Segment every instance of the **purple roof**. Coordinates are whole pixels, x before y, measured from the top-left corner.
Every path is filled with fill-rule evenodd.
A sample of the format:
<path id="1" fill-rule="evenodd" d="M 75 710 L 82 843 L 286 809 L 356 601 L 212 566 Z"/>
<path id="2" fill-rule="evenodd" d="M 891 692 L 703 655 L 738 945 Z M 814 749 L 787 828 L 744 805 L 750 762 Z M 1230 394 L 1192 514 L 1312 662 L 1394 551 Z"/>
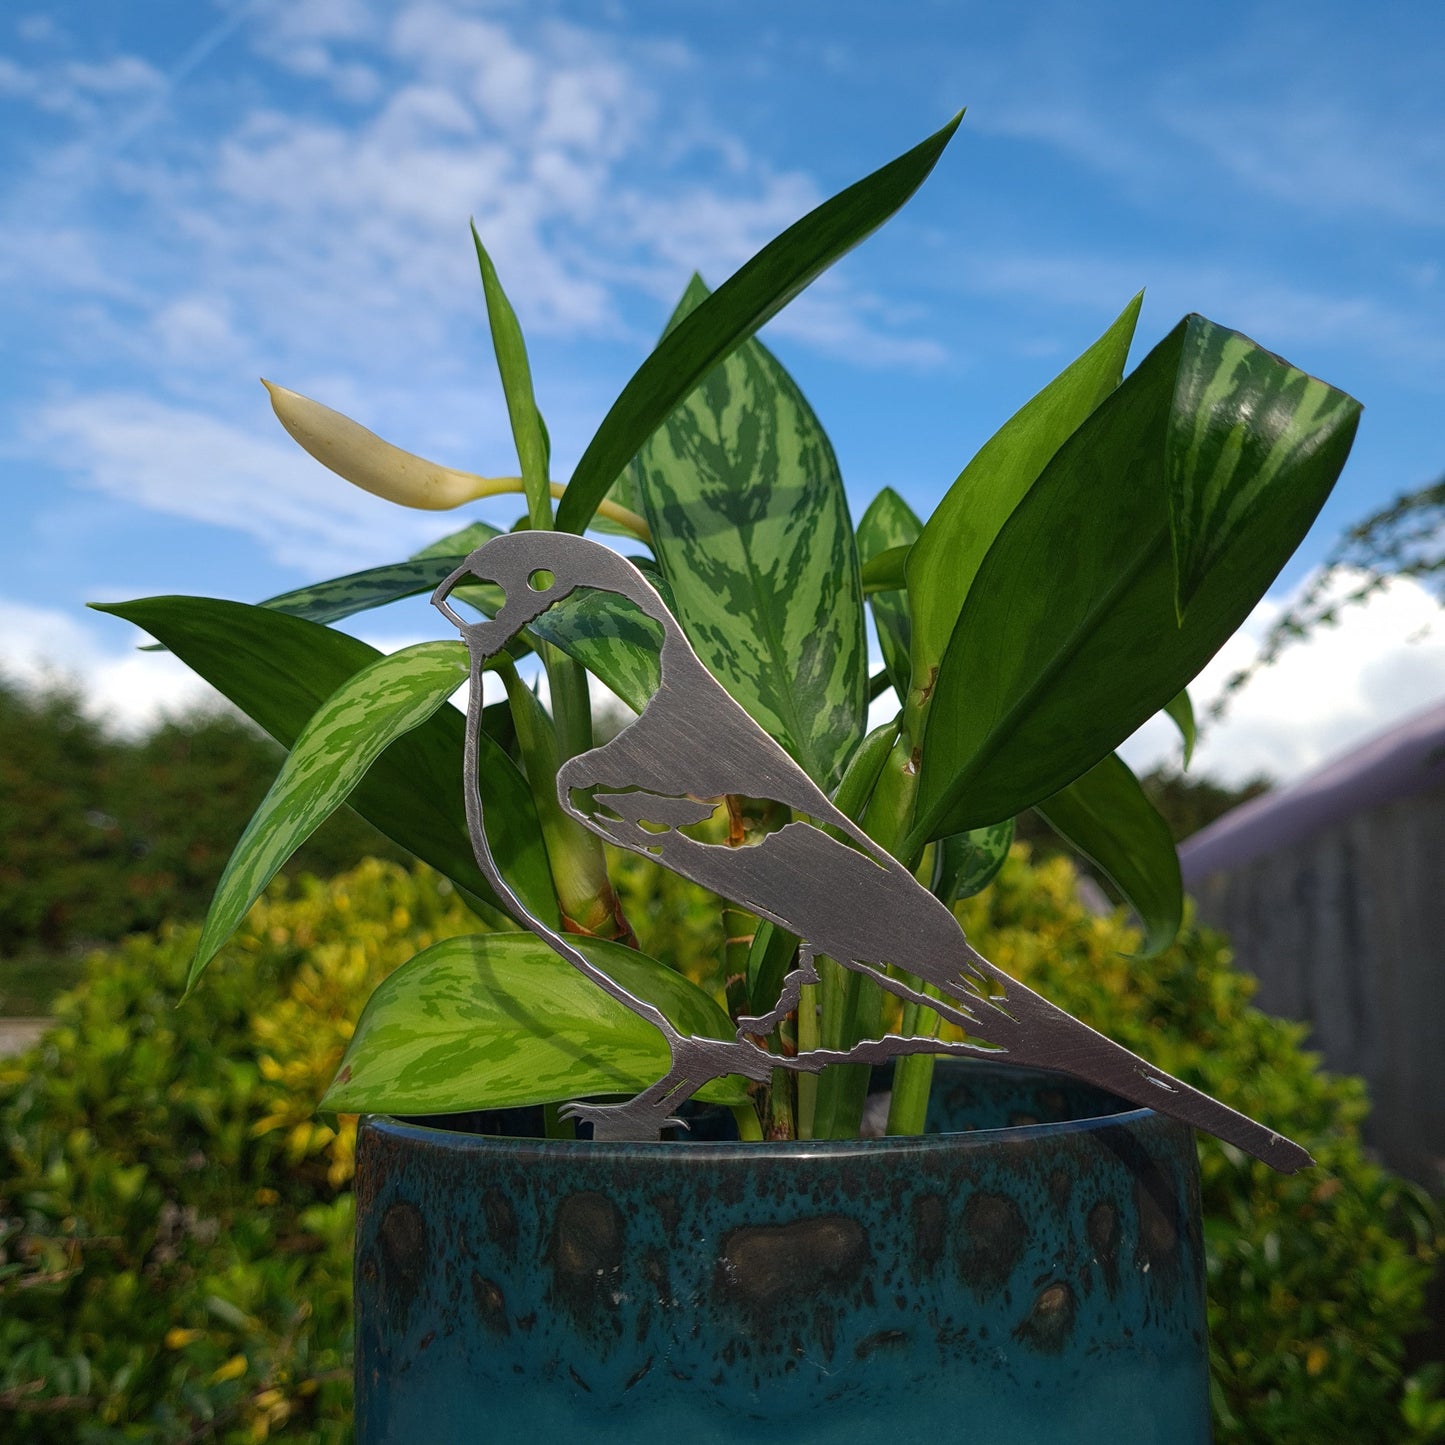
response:
<path id="1" fill-rule="evenodd" d="M 1246 802 L 1184 841 L 1179 848 L 1185 884 L 1193 884 L 1213 873 L 1232 871 L 1261 856 L 1291 845 L 1348 816 L 1433 787 L 1445 787 L 1445 702 L 1441 702 L 1316 770 L 1289 787 Z"/>

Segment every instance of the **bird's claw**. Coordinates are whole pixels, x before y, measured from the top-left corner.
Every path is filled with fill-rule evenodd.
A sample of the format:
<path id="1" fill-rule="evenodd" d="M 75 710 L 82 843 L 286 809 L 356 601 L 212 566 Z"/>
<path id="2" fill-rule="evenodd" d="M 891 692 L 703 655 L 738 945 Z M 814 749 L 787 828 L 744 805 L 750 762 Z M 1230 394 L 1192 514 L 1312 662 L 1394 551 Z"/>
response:
<path id="1" fill-rule="evenodd" d="M 577 1102 L 566 1104 L 559 1109 L 559 1117 L 568 1121 L 593 1124 L 593 1142 L 656 1142 L 663 1127 L 691 1128 L 686 1120 L 670 1115 L 662 1116 L 632 1107 L 635 1101 L 619 1104 L 592 1104 Z"/>

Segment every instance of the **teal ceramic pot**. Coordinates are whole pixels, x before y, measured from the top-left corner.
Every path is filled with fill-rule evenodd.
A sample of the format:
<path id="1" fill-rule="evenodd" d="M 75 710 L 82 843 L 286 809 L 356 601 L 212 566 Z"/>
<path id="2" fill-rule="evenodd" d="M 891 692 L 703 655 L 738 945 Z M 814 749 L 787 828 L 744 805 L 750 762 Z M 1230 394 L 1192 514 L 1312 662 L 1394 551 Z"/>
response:
<path id="1" fill-rule="evenodd" d="M 357 1437 L 361 1445 L 448 1445 L 542 1441 L 662 1445 L 936 1442 L 1192 1445 L 1211 1440 L 1196 1156 L 1189 1129 L 1054 1075 L 973 1065 L 952 1069 L 937 1088 L 933 1122 L 959 1131 L 912 1139 L 777 1145 L 704 1142 L 616 1145 L 492 1137 L 370 1116 L 361 1123 L 357 1175 L 356 1310 Z"/>

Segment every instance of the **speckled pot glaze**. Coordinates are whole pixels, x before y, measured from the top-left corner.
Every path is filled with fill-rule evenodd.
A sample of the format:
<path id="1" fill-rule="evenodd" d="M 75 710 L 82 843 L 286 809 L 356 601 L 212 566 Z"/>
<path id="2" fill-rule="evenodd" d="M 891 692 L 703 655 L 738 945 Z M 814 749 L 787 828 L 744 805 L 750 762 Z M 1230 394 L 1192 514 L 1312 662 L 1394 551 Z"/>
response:
<path id="1" fill-rule="evenodd" d="M 968 1131 L 914 1139 L 762 1146 L 725 1143 L 611 1145 L 483 1137 L 373 1117 L 362 1121 L 358 1158 L 356 1420 L 360 1445 L 444 1445 L 518 1441 L 693 1445 L 709 1442 L 925 1442 L 1197 1445 L 1210 1440 L 1197 1166 L 1189 1129 L 1057 1076 L 973 1065 L 954 1070 L 937 1094 L 931 1123 Z"/>

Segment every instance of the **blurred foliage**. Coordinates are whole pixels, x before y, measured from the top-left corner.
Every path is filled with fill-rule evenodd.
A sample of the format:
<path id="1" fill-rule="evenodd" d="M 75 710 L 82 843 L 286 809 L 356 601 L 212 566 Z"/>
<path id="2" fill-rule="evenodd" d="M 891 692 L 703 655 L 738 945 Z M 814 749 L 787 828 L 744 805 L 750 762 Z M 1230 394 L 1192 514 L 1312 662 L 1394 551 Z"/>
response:
<path id="1" fill-rule="evenodd" d="M 1285 650 L 1316 635 L 1322 629 L 1339 625 L 1347 613 L 1371 599 L 1397 577 L 1415 581 L 1445 605 L 1445 477 L 1397 497 L 1344 532 L 1319 567 L 1308 578 L 1299 595 L 1267 630 L 1255 659 L 1229 677 L 1210 710 L 1211 718 L 1223 716 L 1236 693 L 1246 686 L 1258 672 L 1273 664 Z"/>
<path id="2" fill-rule="evenodd" d="M 1405 1338 L 1422 1325 L 1426 1285 L 1445 1244 L 1438 1212 L 1423 1192 L 1366 1160 L 1358 1132 L 1369 1105 L 1362 1080 L 1326 1073 L 1302 1046 L 1307 1027 L 1271 1018 L 1250 1006 L 1256 983 L 1234 968 L 1223 936 L 1187 925 L 1175 947 L 1144 964 L 1129 957 L 1139 937 L 1118 915 L 1093 917 L 1075 900 L 1073 869 L 1061 858 L 1030 869 L 1016 852 L 992 888 L 957 909 L 970 938 L 999 966 L 1171 1073 L 1233 1107 L 1270 1121 L 1314 1153 L 1318 1167 L 1285 1177 L 1209 1136 L 1199 1135 L 1210 1308 L 1212 1383 L 1217 1441 L 1267 1445 L 1302 1442 L 1411 1442 L 1445 1440 L 1436 1380 L 1404 1381 Z"/>
<path id="3" fill-rule="evenodd" d="M 166 721 L 138 738 L 114 737 L 84 713 L 77 693 L 63 688 L 33 693 L 0 679 L 0 1013 L 42 1012 L 57 989 L 75 980 L 82 949 L 156 927 L 164 920 L 203 917 L 232 846 L 282 765 L 283 751 L 236 716 L 212 712 Z M 343 810 L 320 829 L 290 864 L 292 872 L 335 873 L 372 854 L 400 860 L 401 852 L 349 810 Z"/>
<path id="4" fill-rule="evenodd" d="M 1166 765 L 1154 768 L 1138 779 L 1146 796 L 1163 817 L 1177 844 L 1238 806 L 1271 790 L 1273 782 L 1261 774 L 1233 788 L 1205 775 L 1194 775 Z M 1094 876 L 1096 870 L 1075 855 L 1036 811 L 1028 810 L 1016 819 L 1016 839 L 1028 845 L 1036 858 L 1059 856 L 1074 857 L 1078 867 Z"/>
<path id="5" fill-rule="evenodd" d="M 26 1060 L 0 1061 L 0 1439 L 47 1445 L 113 1445 L 117 1442 L 333 1442 L 349 1438 L 352 1120 L 323 1124 L 313 1114 L 367 994 L 390 969 L 430 942 L 477 926 L 436 877 L 370 861 L 334 882 L 278 881 L 188 1004 L 174 1006 L 198 930 L 174 926 L 90 958 L 84 985 L 58 1002 L 58 1026 Z M 1367 1104 L 1359 1081 L 1326 1075 L 1300 1046 L 1301 1029 L 1259 1015 L 1219 936 L 1188 930 L 1172 950 L 1144 966 L 1123 956 L 1138 940 L 1119 918 L 1093 918 L 1075 903 L 1070 865 L 1058 859 L 1033 868 L 1018 849 L 991 890 L 960 908 L 970 935 L 1004 966 L 1189 1081 L 1278 1122 L 1315 1151 L 1322 1167 L 1287 1179 L 1210 1140 L 1201 1140 L 1217 1436 L 1222 1445 L 1445 1441 L 1438 1377 L 1403 1378 L 1404 1338 L 1419 1320 L 1424 1283 L 1438 1248 L 1437 1221 L 1418 1192 L 1365 1161 L 1356 1131 Z M 716 907 L 678 880 L 629 855 L 620 883 L 645 944 L 705 980 L 719 945 Z"/>

